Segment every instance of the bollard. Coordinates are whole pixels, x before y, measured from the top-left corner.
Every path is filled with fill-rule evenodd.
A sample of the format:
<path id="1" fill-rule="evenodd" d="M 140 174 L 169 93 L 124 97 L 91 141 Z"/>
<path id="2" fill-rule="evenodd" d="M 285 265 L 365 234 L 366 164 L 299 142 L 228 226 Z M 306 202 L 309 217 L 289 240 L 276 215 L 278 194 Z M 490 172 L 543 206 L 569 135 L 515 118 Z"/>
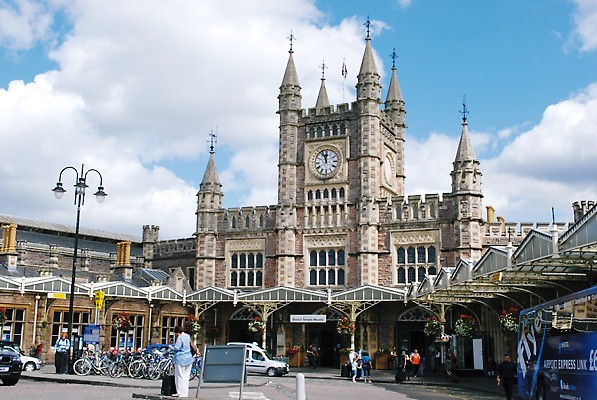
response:
<path id="1" fill-rule="evenodd" d="M 303 373 L 297 373 L 296 378 L 296 400 L 306 400 L 305 387 L 305 378 Z"/>

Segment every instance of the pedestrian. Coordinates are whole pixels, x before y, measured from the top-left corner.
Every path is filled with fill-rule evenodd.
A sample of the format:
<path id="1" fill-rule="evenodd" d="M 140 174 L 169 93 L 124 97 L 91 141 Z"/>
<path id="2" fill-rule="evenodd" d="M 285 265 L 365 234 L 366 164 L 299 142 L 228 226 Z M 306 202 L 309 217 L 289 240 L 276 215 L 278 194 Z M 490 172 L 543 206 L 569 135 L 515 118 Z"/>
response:
<path id="1" fill-rule="evenodd" d="M 317 356 L 317 350 L 314 345 L 310 345 L 306 353 L 308 362 L 308 367 L 314 369 L 316 368 Z"/>
<path id="2" fill-rule="evenodd" d="M 432 368 L 433 372 L 437 372 L 441 363 L 441 353 L 439 349 L 439 348 L 436 347 L 434 351 L 434 363 Z"/>
<path id="3" fill-rule="evenodd" d="M 512 400 L 513 383 L 516 377 L 516 366 L 511 360 L 509 354 L 504 355 L 504 361 L 500 364 L 497 370 L 497 380 L 498 386 L 500 383 L 500 380 L 504 388 L 507 400 Z"/>
<path id="4" fill-rule="evenodd" d="M 70 350 L 70 341 L 67 337 L 67 333 L 63 332 L 60 337 L 55 344 L 55 352 L 56 350 L 55 359 L 56 374 L 66 374 L 68 371 L 68 353 Z"/>
<path id="5" fill-rule="evenodd" d="M 356 363 L 358 355 L 357 354 L 354 350 L 355 349 L 351 349 L 348 356 L 348 360 L 351 367 L 351 372 L 352 382 L 356 382 L 357 368 L 357 363 Z"/>
<path id="6" fill-rule="evenodd" d="M 404 378 L 409 381 L 410 381 L 411 362 L 409 355 L 404 352 L 403 352 L 401 365 L 398 367 L 403 371 L 404 375 Z"/>
<path id="7" fill-rule="evenodd" d="M 364 383 L 371 383 L 371 359 L 368 352 L 363 350 L 362 355 L 362 368 L 364 380 Z"/>
<path id="8" fill-rule="evenodd" d="M 390 364 L 392 369 L 394 370 L 398 368 L 398 356 L 397 351 L 395 346 L 393 346 L 391 350 L 389 358 L 390 358 Z"/>
<path id="9" fill-rule="evenodd" d="M 419 354 L 417 349 L 414 349 L 412 355 L 411 353 L 410 359 L 412 366 L 413 373 L 413 377 L 417 377 L 417 376 L 419 369 L 421 359 L 420 354 Z"/>
<path id="10" fill-rule="evenodd" d="M 185 332 L 181 326 L 177 326 L 174 330 L 175 336 L 175 343 L 170 346 L 174 353 L 173 362 L 175 369 L 175 380 L 177 397 L 188 397 L 190 374 L 194 358 L 191 351 L 193 345 L 190 336 Z"/>

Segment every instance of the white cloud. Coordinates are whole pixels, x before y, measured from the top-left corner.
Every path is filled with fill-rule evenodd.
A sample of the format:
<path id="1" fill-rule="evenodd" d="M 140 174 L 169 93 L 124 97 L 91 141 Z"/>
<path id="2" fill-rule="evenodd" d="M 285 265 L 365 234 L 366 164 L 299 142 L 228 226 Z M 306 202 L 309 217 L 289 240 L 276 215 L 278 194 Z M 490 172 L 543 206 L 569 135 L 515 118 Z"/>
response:
<path id="1" fill-rule="evenodd" d="M 568 99 L 547 107 L 539 124 L 514 138 L 497 157 L 483 162 L 484 181 L 486 204 L 491 204 L 498 210 L 508 210 L 509 214 L 503 216 L 508 220 L 516 221 L 527 220 L 540 203 L 547 209 L 535 211 L 546 216 L 544 221 L 549 221 L 550 210 L 545 204 L 550 204 L 555 207 L 562 220 L 571 221 L 572 217 L 571 204 L 576 201 L 597 199 L 597 182 L 595 178 L 597 171 L 597 133 L 594 128 L 597 124 L 597 83 L 594 83 L 581 92 Z"/>
<path id="2" fill-rule="evenodd" d="M 412 4 L 412 0 L 397 0 L 399 7 L 403 9 L 410 7 Z"/>
<path id="3" fill-rule="evenodd" d="M 594 0 L 572 0 L 576 3 L 577 9 L 573 16 L 574 21 L 576 26 L 575 31 L 576 37 L 581 41 L 581 51 L 591 51 L 597 49 L 597 2 Z"/>
<path id="4" fill-rule="evenodd" d="M 215 155 L 228 206 L 275 204 L 277 195 L 277 95 L 288 56 L 290 29 L 298 39 L 294 42 L 295 60 L 304 95 L 303 108 L 314 106 L 322 60 L 329 66 L 326 82 L 331 103 L 342 103 L 343 83 L 340 66 L 345 58 L 352 78 L 346 81 L 345 99 L 351 99 L 363 47 L 363 25 L 354 19 L 348 19 L 335 26 L 326 25 L 321 14 L 310 1 L 195 2 L 131 1 L 63 2 L 64 14 L 71 18 L 72 30 L 49 55 L 59 68 L 38 75 L 32 83 L 14 81 L 0 93 L 0 140 L 3 144 L 4 161 L 0 166 L 0 193 L 10 193 L 10 201 L 3 204 L 2 213 L 64 223 L 73 219 L 74 211 L 71 201 L 56 202 L 50 192 L 62 167 L 71 165 L 101 170 L 108 199 L 100 206 L 89 200 L 82 214 L 82 224 L 105 230 L 140 235 L 143 224 L 160 224 L 162 238 L 189 236 L 194 230 L 195 195 L 207 161 L 207 136 L 213 126 L 218 128 L 218 145 L 233 155 L 229 163 Z M 161 166 L 162 161 L 196 163 L 194 188 Z M 21 33 L 20 46 L 30 45 L 41 28 L 29 27 L 30 36 Z M 18 9 L 23 16 L 42 15 L 28 10 L 30 3 L 22 2 Z M 322 36 L 337 44 L 330 48 Z M 90 174 L 90 187 L 98 184 Z M 65 174 L 65 182 L 75 178 Z"/>
<path id="5" fill-rule="evenodd" d="M 0 44 L 14 50 L 20 50 L 32 48 L 35 42 L 41 39 L 46 39 L 51 32 L 50 28 L 53 20 L 52 11 L 47 5 L 28 0 L 17 0 L 13 2 L 4 2 L 0 3 Z"/>

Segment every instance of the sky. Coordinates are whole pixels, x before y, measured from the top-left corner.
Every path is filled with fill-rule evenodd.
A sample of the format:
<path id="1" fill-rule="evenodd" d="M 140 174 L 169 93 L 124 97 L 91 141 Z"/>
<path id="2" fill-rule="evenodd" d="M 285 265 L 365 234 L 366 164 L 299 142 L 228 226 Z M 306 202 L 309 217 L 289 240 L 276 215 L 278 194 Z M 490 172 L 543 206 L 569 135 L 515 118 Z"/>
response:
<path id="1" fill-rule="evenodd" d="M 372 3 L 356 0 L 205 0 L 101 0 L 0 0 L 0 214 L 71 225 L 75 224 L 76 210 L 72 188 L 77 176 L 69 169 L 61 176 L 68 193 L 59 201 L 51 193 L 64 166 L 99 170 L 108 199 L 100 205 L 92 198 L 100 179 L 94 171 L 87 174 L 88 194 L 81 213 L 81 227 L 141 236 L 143 225 L 159 225 L 161 239 L 189 238 L 195 231 L 196 196 L 209 156 L 209 133 L 217 132 L 215 159 L 224 195 L 224 208 L 277 204 L 278 115 L 277 97 L 288 57 L 291 32 L 296 67 L 302 89 L 302 108 L 314 107 L 324 63 L 327 92 L 332 104 L 354 102 L 356 78 L 365 46 L 365 21 L 370 18 L 372 42 L 385 100 L 395 49 L 397 73 L 406 108 L 406 195 L 450 192 L 450 174 L 461 130 L 462 104 L 466 98 L 469 130 L 483 176 L 484 206 L 491 205 L 509 222 L 550 222 L 552 206 L 558 222 L 572 222 L 572 202 L 597 199 L 597 0 L 451 0 L 378 0 Z M 344 61 L 349 73 L 345 80 L 340 73 Z"/>

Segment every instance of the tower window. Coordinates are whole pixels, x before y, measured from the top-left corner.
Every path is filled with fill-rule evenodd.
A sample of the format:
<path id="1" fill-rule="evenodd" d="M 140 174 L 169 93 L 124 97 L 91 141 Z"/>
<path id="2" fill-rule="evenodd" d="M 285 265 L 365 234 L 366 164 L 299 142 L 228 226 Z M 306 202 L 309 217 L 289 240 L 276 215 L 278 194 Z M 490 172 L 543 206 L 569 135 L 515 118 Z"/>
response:
<path id="1" fill-rule="evenodd" d="M 309 284 L 312 286 L 336 286 L 345 284 L 345 253 L 343 249 L 323 249 L 319 250 L 312 250 L 309 252 L 310 258 L 308 275 L 309 273 Z"/>
<path id="2" fill-rule="evenodd" d="M 231 254 L 230 286 L 235 287 L 261 287 L 263 284 L 263 255 L 260 251 L 255 253 L 251 252 L 248 253 L 241 252 Z"/>

